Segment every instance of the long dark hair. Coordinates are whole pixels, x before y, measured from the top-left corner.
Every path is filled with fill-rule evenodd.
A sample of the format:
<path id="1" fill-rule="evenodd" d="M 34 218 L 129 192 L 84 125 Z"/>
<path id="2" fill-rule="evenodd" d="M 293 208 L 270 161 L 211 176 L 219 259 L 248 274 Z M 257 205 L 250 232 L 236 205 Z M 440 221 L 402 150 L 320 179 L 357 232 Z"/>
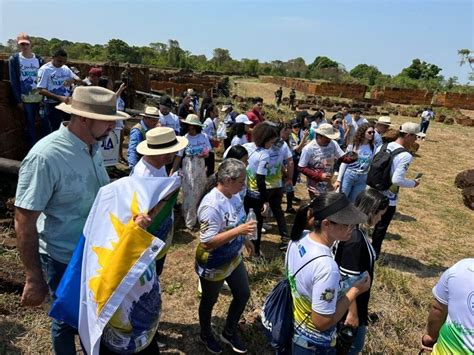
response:
<path id="1" fill-rule="evenodd" d="M 240 122 L 239 123 L 235 123 L 232 125 L 231 132 L 231 138 L 232 138 L 237 135 L 239 138 L 243 138 L 241 137 L 246 134 L 245 129 L 245 124 Z"/>
<path id="2" fill-rule="evenodd" d="M 318 212 L 333 204 L 336 201 L 341 198 L 341 194 L 336 192 L 330 192 L 322 193 L 313 198 L 310 202 L 303 205 L 299 208 L 295 216 L 294 222 L 290 236 L 291 240 L 295 241 L 299 240 L 302 236 L 303 230 L 307 229 L 311 229 L 316 232 L 320 232 L 322 220 L 317 220 L 315 219 L 313 224 L 309 226 L 309 219 Z"/>
<path id="3" fill-rule="evenodd" d="M 369 225 L 372 223 L 374 215 L 376 215 L 379 211 L 383 210 L 388 207 L 389 201 L 387 197 L 377 190 L 372 188 L 368 188 L 370 189 L 365 190 L 358 195 L 355 202 L 355 206 L 362 212 L 368 216 L 367 224 Z"/>
<path id="4" fill-rule="evenodd" d="M 361 125 L 360 125 L 357 130 L 354 136 L 353 143 L 353 149 L 355 150 L 359 148 L 363 144 L 365 137 L 365 132 L 370 128 L 374 126 L 370 123 L 365 123 Z M 373 138 L 372 141 L 369 141 L 369 146 L 373 152 L 374 148 Z"/>

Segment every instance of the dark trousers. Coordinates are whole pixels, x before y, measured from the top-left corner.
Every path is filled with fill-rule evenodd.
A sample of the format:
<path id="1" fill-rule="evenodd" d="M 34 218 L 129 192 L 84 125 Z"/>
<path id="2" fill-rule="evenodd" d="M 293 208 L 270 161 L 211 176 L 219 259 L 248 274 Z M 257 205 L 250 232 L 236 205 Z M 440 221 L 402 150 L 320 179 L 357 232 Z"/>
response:
<path id="1" fill-rule="evenodd" d="M 75 336 L 77 334 L 77 330 L 65 323 L 59 321 L 53 318 L 51 328 L 52 345 L 54 353 L 60 355 L 76 355 Z M 47 278 L 47 282 L 53 302 L 57 298 L 55 293 L 62 277 L 66 269 L 67 265 L 59 262 L 44 254 L 40 254 L 42 266 Z"/>
<path id="2" fill-rule="evenodd" d="M 51 130 L 51 131 L 55 131 L 59 129 L 61 122 L 69 120 L 70 116 L 62 111 L 56 109 L 56 106 L 60 104 L 58 103 L 45 103 L 44 106 L 44 113 L 50 124 Z"/>
<path id="3" fill-rule="evenodd" d="M 382 243 L 385 237 L 387 230 L 394 215 L 396 210 L 396 206 L 389 206 L 379 222 L 375 225 L 374 230 L 372 236 L 372 245 L 375 251 L 378 259 L 379 253 L 380 255 Z"/>
<path id="4" fill-rule="evenodd" d="M 209 155 L 206 159 L 205 157 L 205 165 L 207 169 L 207 177 L 208 177 L 214 174 L 215 166 L 215 153 L 211 151 L 210 153 L 209 151 Z"/>
<path id="5" fill-rule="evenodd" d="M 236 332 L 239 320 L 244 310 L 250 296 L 250 291 L 248 277 L 243 260 L 232 273 L 225 279 L 230 287 L 233 298 L 229 307 L 224 331 L 227 335 L 232 336 Z M 201 300 L 199 306 L 199 319 L 201 330 L 201 334 L 204 338 L 212 334 L 211 319 L 213 307 L 217 301 L 220 290 L 225 280 L 217 281 L 209 281 L 201 277 L 200 279 L 202 290 Z"/>
<path id="6" fill-rule="evenodd" d="M 36 127 L 35 122 L 36 124 L 36 118 L 39 112 L 39 103 L 23 103 L 23 111 L 25 119 L 25 128 L 28 141 L 30 148 L 35 144 L 37 140 Z M 49 122 L 45 115 L 39 115 L 40 117 L 41 127 L 42 133 L 41 137 L 48 135 L 51 131 Z"/>
<path id="7" fill-rule="evenodd" d="M 278 188 L 274 189 L 267 189 L 267 196 L 269 205 L 277 222 L 279 233 L 283 241 L 289 239 L 288 230 L 284 214 L 281 207 L 283 194 L 283 188 Z"/>
<path id="8" fill-rule="evenodd" d="M 428 121 L 421 121 L 420 126 L 420 128 L 421 132 L 426 134 L 428 128 L 430 123 L 430 120 L 426 120 Z"/>
<path id="9" fill-rule="evenodd" d="M 263 202 L 259 199 L 254 198 L 246 195 L 244 199 L 244 207 L 247 214 L 252 207 L 254 211 L 257 219 L 257 239 L 252 241 L 255 247 L 255 252 L 257 256 L 260 255 L 260 250 L 261 238 L 263 222 L 263 217 L 261 213 L 261 210 L 263 206 Z"/>

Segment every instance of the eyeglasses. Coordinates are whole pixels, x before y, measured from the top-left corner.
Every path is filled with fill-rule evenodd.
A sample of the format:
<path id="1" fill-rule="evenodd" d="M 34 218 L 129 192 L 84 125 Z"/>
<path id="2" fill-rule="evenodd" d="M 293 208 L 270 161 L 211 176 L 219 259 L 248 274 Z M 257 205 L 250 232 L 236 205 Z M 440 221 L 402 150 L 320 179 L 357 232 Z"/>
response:
<path id="1" fill-rule="evenodd" d="M 21 46 L 27 46 L 31 44 L 29 43 L 24 42 L 19 44 Z"/>

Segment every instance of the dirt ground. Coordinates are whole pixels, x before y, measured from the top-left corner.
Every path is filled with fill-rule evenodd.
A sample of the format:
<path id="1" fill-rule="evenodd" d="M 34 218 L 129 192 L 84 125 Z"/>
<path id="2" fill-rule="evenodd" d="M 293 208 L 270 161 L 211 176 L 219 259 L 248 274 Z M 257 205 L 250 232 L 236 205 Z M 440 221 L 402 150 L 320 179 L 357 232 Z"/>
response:
<path id="1" fill-rule="evenodd" d="M 398 210 L 383 246 L 383 258 L 376 264 L 375 278 L 369 311 L 376 313 L 378 320 L 369 326 L 366 348 L 366 353 L 402 354 L 418 353 L 420 339 L 426 323 L 432 288 L 443 271 L 460 259 L 473 256 L 474 244 L 472 233 L 474 226 L 474 213 L 463 206 L 460 191 L 454 187 L 454 177 L 458 172 L 474 166 L 474 158 L 469 152 L 474 134 L 474 129 L 457 125 L 449 126 L 438 123 L 431 123 L 426 140 L 422 143 L 407 176 L 414 177 L 417 172 L 424 172 L 421 185 L 415 189 L 401 189 Z M 197 277 L 194 271 L 194 254 L 197 243 L 197 235 L 181 229 L 182 221 L 178 217 L 173 247 L 168 254 L 162 279 L 163 297 L 163 309 L 160 327 L 160 341 L 168 345 L 163 354 L 205 354 L 205 348 L 196 340 L 199 330 L 197 313 L 199 301 L 197 289 Z M 19 303 L 23 280 L 22 266 L 17 251 L 7 240 L 14 238 L 8 216 L 0 216 L 0 354 L 51 354 L 49 326 L 50 322 L 47 315 L 48 305 L 33 309 L 21 307 Z M 265 296 L 274 284 L 281 278 L 284 254 L 277 249 L 279 240 L 275 220 L 269 219 L 272 229 L 264 235 L 262 248 L 266 260 L 257 264 L 246 260 L 246 266 L 249 272 L 252 294 L 241 323 L 244 338 L 249 346 L 250 354 L 271 354 L 260 327 L 259 314 Z M 216 330 L 222 329 L 231 296 L 223 292 L 215 308 L 213 320 Z M 273 89 L 260 83 L 258 92 L 268 100 L 273 100 Z M 308 196 L 301 182 L 297 187 L 297 196 L 304 199 Z M 393 120 L 398 125 L 409 118 L 394 116 Z M 292 215 L 287 215 L 288 224 L 292 224 Z M 1 187 L 7 184 L 0 179 Z M 232 353 L 227 347 L 225 354 Z"/>

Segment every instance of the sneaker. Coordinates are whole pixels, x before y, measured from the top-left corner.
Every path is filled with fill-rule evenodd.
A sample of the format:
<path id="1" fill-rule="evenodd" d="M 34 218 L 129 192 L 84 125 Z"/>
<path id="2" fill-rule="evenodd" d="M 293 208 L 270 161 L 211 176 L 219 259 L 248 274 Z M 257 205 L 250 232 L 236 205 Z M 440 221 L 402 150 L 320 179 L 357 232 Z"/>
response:
<path id="1" fill-rule="evenodd" d="M 214 354 L 218 354 L 222 353 L 222 348 L 221 346 L 215 337 L 212 334 L 204 338 L 201 334 L 199 338 L 201 342 L 205 345 L 207 350 L 212 353 Z"/>
<path id="2" fill-rule="evenodd" d="M 222 332 L 221 337 L 220 337 L 223 342 L 231 346 L 234 352 L 241 353 L 245 353 L 247 352 L 247 348 L 245 344 L 236 333 L 232 336 L 228 336 L 225 332 Z"/>

